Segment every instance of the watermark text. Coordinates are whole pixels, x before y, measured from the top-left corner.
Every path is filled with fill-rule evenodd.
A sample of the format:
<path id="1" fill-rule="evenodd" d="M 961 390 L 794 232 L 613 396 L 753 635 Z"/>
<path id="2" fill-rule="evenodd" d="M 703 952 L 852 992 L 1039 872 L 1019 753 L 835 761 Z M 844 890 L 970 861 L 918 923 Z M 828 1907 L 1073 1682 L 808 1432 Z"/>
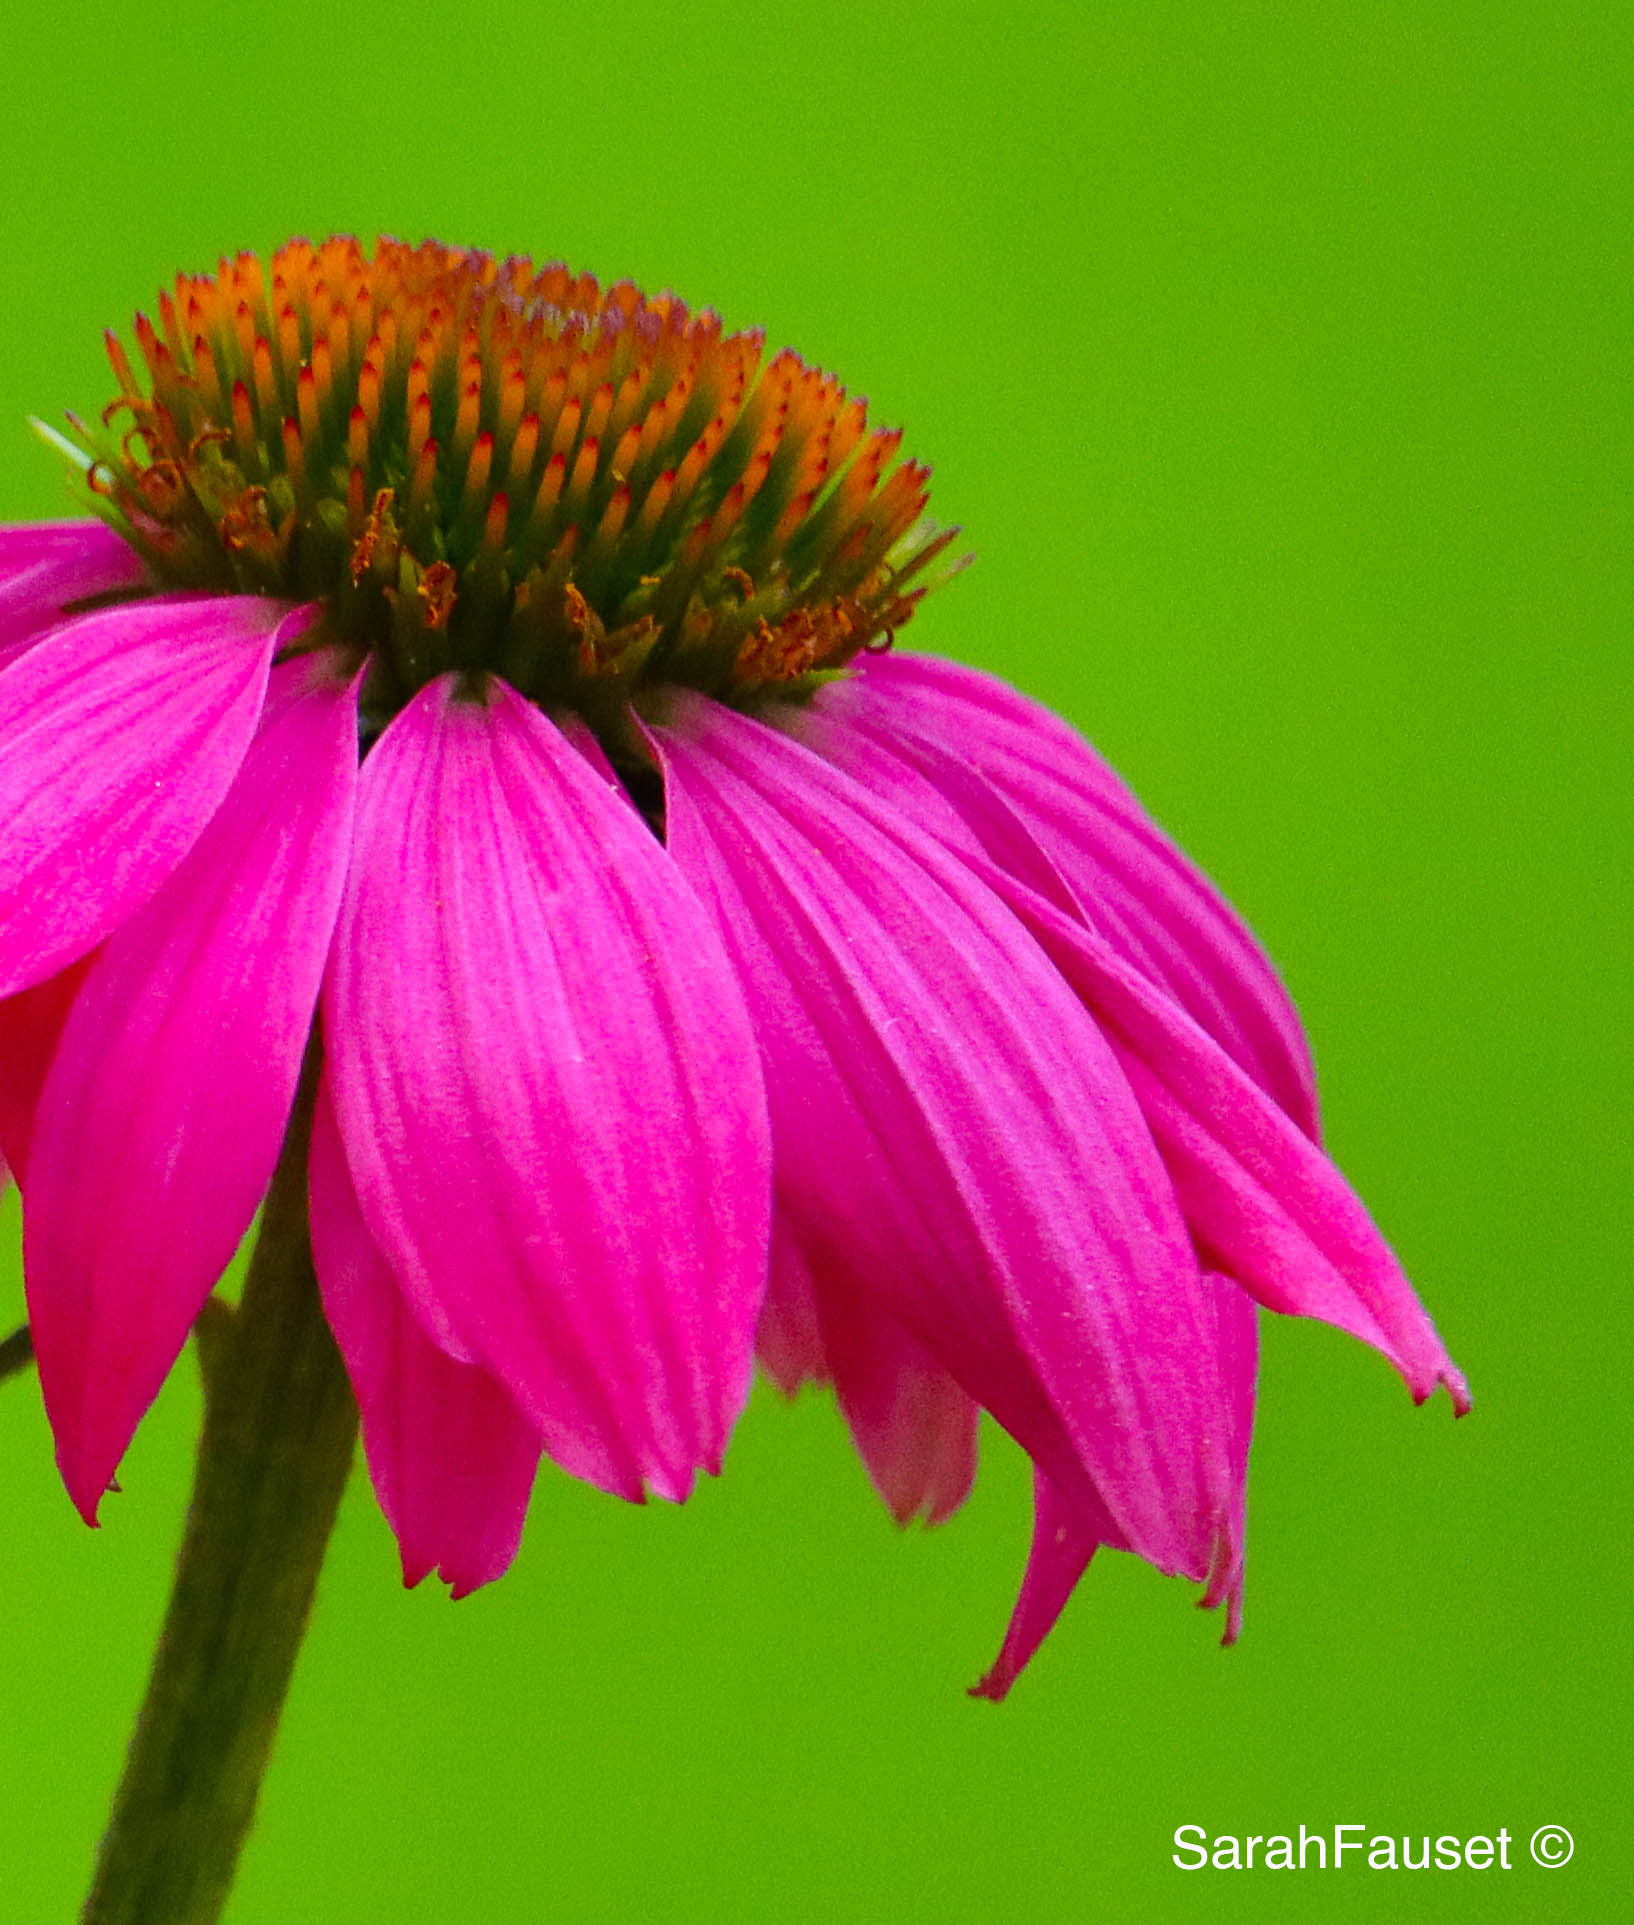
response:
<path id="1" fill-rule="evenodd" d="M 1558 1825 L 1537 1827 L 1524 1849 L 1507 1827 L 1470 1835 L 1378 1833 L 1362 1822 L 1344 1822 L 1313 1830 L 1301 1822 L 1296 1831 L 1261 1834 L 1212 1834 L 1201 1824 L 1182 1824 L 1173 1832 L 1172 1862 L 1182 1870 L 1369 1870 L 1512 1871 L 1525 1851 L 1535 1865 L 1555 1870 L 1569 1862 L 1575 1846 L 1570 1832 Z"/>

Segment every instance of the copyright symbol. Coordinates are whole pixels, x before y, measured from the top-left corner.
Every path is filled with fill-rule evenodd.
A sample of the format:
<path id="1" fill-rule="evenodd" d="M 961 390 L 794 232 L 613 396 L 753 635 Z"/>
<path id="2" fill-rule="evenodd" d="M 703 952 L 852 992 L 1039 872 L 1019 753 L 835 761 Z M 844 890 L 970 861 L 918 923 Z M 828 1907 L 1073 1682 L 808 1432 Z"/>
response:
<path id="1" fill-rule="evenodd" d="M 1530 1841 L 1530 1853 L 1537 1865 L 1548 1868 L 1557 1868 L 1565 1865 L 1573 1855 L 1574 1841 L 1570 1832 L 1561 1826 L 1547 1825 L 1535 1831 Z"/>

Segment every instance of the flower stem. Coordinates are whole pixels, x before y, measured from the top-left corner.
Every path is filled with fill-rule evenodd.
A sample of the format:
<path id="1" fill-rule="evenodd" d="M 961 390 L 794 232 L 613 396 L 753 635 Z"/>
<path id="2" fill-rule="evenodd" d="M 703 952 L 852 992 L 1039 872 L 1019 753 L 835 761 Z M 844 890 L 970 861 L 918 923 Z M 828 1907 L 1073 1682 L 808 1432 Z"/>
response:
<path id="1" fill-rule="evenodd" d="M 24 1325 L 0 1341 L 0 1381 L 26 1368 L 32 1363 L 34 1355 L 31 1331 L 29 1325 Z"/>
<path id="2" fill-rule="evenodd" d="M 239 1308 L 205 1315 L 196 1327 L 205 1384 L 205 1413 L 190 1509 L 166 1620 L 83 1916 L 84 1925 L 210 1925 L 222 1912 L 256 1801 L 354 1449 L 358 1416 L 343 1365 L 324 1318 L 309 1247 L 305 1162 L 315 1079 L 308 1068 L 274 1177 Z"/>

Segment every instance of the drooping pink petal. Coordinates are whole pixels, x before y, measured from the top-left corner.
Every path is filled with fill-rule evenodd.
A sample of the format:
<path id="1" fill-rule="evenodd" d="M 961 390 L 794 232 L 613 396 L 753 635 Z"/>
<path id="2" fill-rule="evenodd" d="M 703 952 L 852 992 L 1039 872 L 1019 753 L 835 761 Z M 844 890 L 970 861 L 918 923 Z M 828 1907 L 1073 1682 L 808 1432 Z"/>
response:
<path id="1" fill-rule="evenodd" d="M 487 1367 L 540 1429 L 546 1451 L 573 1473 L 637 1499 L 644 1485 L 682 1497 L 699 1466 L 715 1468 L 750 1384 L 753 1333 L 765 1285 L 771 1154 L 758 1062 L 744 1002 L 706 917 L 671 859 L 634 812 L 540 713 L 497 679 L 477 701 L 445 678 L 424 688 L 383 733 L 364 766 L 353 867 L 324 997 L 324 1033 L 335 1108 L 364 1219 L 424 1329 L 449 1354 Z"/>
<path id="2" fill-rule="evenodd" d="M 820 1296 L 826 1349 L 839 1404 L 877 1493 L 900 1525 L 920 1516 L 931 1526 L 946 1520 L 962 1505 L 974 1482 L 977 1466 L 977 1404 L 942 1367 L 866 1294 L 829 1289 Z"/>
<path id="3" fill-rule="evenodd" d="M 0 1151 L 20 1182 L 26 1166 L 39 1098 L 69 1010 L 92 960 L 86 957 L 34 987 L 0 1000 Z"/>
<path id="4" fill-rule="evenodd" d="M 1201 1606 L 1208 1609 L 1224 1603 L 1227 1615 L 1222 1644 L 1236 1642 L 1242 1622 L 1247 1523 L 1247 1482 L 1258 1379 L 1258 1311 L 1252 1298 L 1231 1278 L 1216 1272 L 1206 1272 L 1217 1315 L 1218 1359 L 1227 1408 L 1232 1420 L 1231 1446 L 1235 1497 L 1232 1529 L 1221 1545 L 1225 1554 L 1219 1557 Z"/>
<path id="5" fill-rule="evenodd" d="M 92 614 L 59 627 L 0 672 L 0 996 L 31 986 L 91 949 L 148 899 L 191 847 L 228 789 L 255 731 L 280 623 L 291 616 L 287 605 L 253 597 L 149 600 Z"/>
<path id="6" fill-rule="evenodd" d="M 749 996 L 768 1073 L 780 1206 L 792 1209 L 812 1271 L 853 1272 L 879 1304 L 1070 1493 L 1104 1493 L 1130 1543 L 1161 1569 L 1204 1574 L 1224 1519 L 1227 1476 L 1213 1373 L 1197 1367 L 1211 1340 L 1210 1313 L 1169 1182 L 1111 1054 L 1074 996 L 1012 917 L 968 870 L 836 769 L 785 736 L 701 698 L 683 697 L 655 739 L 665 771 L 668 845 L 711 909 Z"/>
<path id="7" fill-rule="evenodd" d="M 1041 1471 L 1034 1474 L 1034 1533 L 1022 1587 L 997 1659 L 970 1694 L 997 1702 L 1003 1699 L 1053 1627 L 1098 1548 L 1121 1548 L 1116 1528 L 1102 1508 L 1068 1501 Z M 1233 1483 L 1231 1528 L 1219 1541 L 1202 1606 L 1227 1605 L 1224 1643 L 1235 1642 L 1240 1626 L 1246 1518 L 1246 1482 L 1257 1370 L 1257 1340 L 1254 1305 L 1232 1281 L 1212 1274 L 1205 1277 L 1216 1319 L 1215 1364 L 1231 1426 L 1230 1447 Z"/>
<path id="8" fill-rule="evenodd" d="M 859 1279 L 827 1269 L 820 1279 L 812 1274 L 785 1212 L 774 1218 L 772 1270 L 757 1342 L 759 1358 L 787 1395 L 804 1381 L 830 1381 L 874 1488 L 900 1525 L 922 1516 L 929 1525 L 942 1522 L 960 1507 L 973 1485 L 977 1464 L 977 1405 L 949 1374 L 884 1311 Z"/>
<path id="9" fill-rule="evenodd" d="M 1066 723 L 1001 682 L 974 670 L 934 658 L 894 653 L 864 658 L 857 677 L 823 692 L 817 703 L 856 726 L 883 733 L 905 751 L 920 743 L 966 764 L 1014 808 L 1102 934 L 1163 986 L 1315 1138 L 1320 1130 L 1314 1071 L 1296 1010 L 1255 937 L 1203 875 L 1153 823 L 1129 789 Z"/>
<path id="10" fill-rule="evenodd" d="M 1397 1368 L 1418 1403 L 1444 1383 L 1459 1415 L 1471 1407 L 1467 1387 L 1392 1251 L 1339 1171 L 1310 1138 L 1187 1015 L 1094 935 L 990 867 L 988 875 L 1094 1015 L 1112 1046 L 1172 1177 L 1193 1239 L 1208 1261 L 1239 1282 L 1259 1303 L 1282 1313 L 1320 1318 L 1372 1345 Z"/>
<path id="11" fill-rule="evenodd" d="M 830 1375 L 813 1277 L 784 1214 L 774 1209 L 771 1229 L 768 1283 L 756 1334 L 756 1355 L 783 1395 L 793 1398 L 805 1383 L 828 1383 Z"/>
<path id="12" fill-rule="evenodd" d="M 1034 1522 L 1032 1544 L 1020 1594 L 998 1655 L 990 1669 L 971 1690 L 969 1695 L 1001 1703 L 1054 1625 L 1099 1547 L 1114 1540 L 1116 1528 L 1104 1512 L 1082 1502 L 1068 1500 L 1042 1471 L 1034 1467 Z"/>
<path id="13" fill-rule="evenodd" d="M 79 520 L 0 526 L 0 668 L 65 618 L 65 608 L 86 598 L 141 586 L 147 575 L 142 563 L 130 546 L 98 520 Z"/>
<path id="14" fill-rule="evenodd" d="M 327 1088 L 320 1086 L 309 1160 L 312 1248 L 325 1306 L 359 1403 L 365 1455 L 380 1504 L 400 1543 L 405 1585 L 412 1587 L 437 1568 L 457 1598 L 502 1575 L 515 1557 L 540 1456 L 539 1438 L 506 1390 L 481 1367 L 456 1361 L 431 1343 L 407 1308 L 357 1204 Z"/>
<path id="15" fill-rule="evenodd" d="M 357 761 L 356 692 L 337 683 L 323 658 L 307 658 L 276 670 L 265 719 L 219 809 L 156 895 L 112 935 L 90 964 L 44 1082 L 26 1167 L 25 1276 L 44 1394 L 68 1491 L 89 1522 L 131 1435 L 254 1215 L 277 1158 L 308 1037 L 349 850 Z"/>
<path id="16" fill-rule="evenodd" d="M 1283 1106 L 1103 931 L 1093 913 L 1070 914 L 1037 887 L 1038 860 L 1027 825 L 971 765 L 925 742 L 908 765 L 870 729 L 830 726 L 820 732 L 822 745 L 954 851 L 1003 898 L 1034 934 L 1105 1030 L 1171 1174 L 1194 1241 L 1265 1306 L 1287 1313 L 1320 1317 L 1377 1348 L 1398 1367 L 1417 1400 L 1445 1381 L 1457 1406 L 1467 1408 L 1467 1391 L 1393 1254 L 1338 1171 Z"/>

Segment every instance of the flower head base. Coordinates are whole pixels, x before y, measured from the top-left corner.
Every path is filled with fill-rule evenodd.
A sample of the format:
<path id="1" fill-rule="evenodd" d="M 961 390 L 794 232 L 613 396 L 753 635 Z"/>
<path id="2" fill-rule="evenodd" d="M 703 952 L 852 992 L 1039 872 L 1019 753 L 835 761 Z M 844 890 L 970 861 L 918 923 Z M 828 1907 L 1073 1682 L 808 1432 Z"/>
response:
<path id="1" fill-rule="evenodd" d="M 139 315 L 134 329 L 146 380 L 111 333 L 107 347 L 121 388 L 98 436 L 78 422 L 100 511 L 173 588 L 324 601 L 330 636 L 377 658 L 364 709 L 382 720 L 448 668 L 498 673 L 529 697 L 605 719 L 644 681 L 674 682 L 735 701 L 765 690 L 800 691 L 884 641 L 909 618 L 954 534 L 925 523 L 927 468 L 895 461 L 901 434 L 867 429 L 865 404 L 787 350 L 762 369 L 761 333 L 724 334 L 715 314 L 521 258 L 382 240 L 372 253 L 348 237 L 281 247 L 267 269 L 248 252 L 160 296 L 158 325 Z"/>

